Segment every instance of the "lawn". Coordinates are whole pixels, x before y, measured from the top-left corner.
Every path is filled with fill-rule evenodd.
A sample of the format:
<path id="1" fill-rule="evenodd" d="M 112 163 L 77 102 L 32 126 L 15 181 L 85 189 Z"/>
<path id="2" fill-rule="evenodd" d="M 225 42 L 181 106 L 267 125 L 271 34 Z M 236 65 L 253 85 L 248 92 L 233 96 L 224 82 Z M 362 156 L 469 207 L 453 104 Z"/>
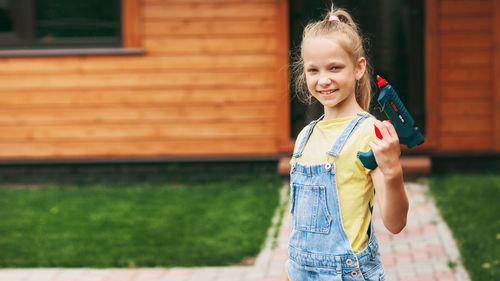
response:
<path id="1" fill-rule="evenodd" d="M 473 281 L 500 280 L 500 181 L 500 174 L 490 174 L 464 175 L 457 174 L 436 176 L 432 178 L 430 185 L 431 192 L 434 197 L 443 217 L 451 229 L 458 245 L 464 265 Z"/>
<path id="2" fill-rule="evenodd" d="M 278 175 L 241 175 L 229 179 L 141 184 L 105 184 L 4 186 L 0 187 L 0 267 L 155 267 L 229 265 L 257 255 L 264 243 L 271 220 L 279 203 L 279 191 L 283 184 Z"/>

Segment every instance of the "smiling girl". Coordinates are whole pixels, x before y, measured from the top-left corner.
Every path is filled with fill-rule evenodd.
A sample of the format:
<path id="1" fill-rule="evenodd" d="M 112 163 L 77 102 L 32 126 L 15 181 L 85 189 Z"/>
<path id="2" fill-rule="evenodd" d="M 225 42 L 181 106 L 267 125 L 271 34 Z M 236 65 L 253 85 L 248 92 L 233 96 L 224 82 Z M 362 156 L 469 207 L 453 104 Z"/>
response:
<path id="1" fill-rule="evenodd" d="M 340 9 L 332 9 L 323 20 L 307 25 L 303 34 L 301 48 L 301 57 L 296 66 L 299 74 L 296 81 L 297 89 L 302 90 L 305 100 L 314 98 L 323 105 L 324 115 L 304 128 L 298 136 L 291 162 L 291 201 L 292 227 L 288 250 L 289 254 L 282 280 L 300 281 L 319 280 L 386 280 L 371 219 L 375 193 L 384 225 L 393 233 L 398 233 L 405 227 L 408 208 L 408 200 L 404 189 L 398 137 L 391 123 L 378 121 L 368 113 L 371 96 L 369 65 L 366 58 L 362 40 L 357 27 L 348 13 Z M 357 158 L 357 151 L 367 151 L 372 148 L 378 167 L 373 171 L 365 168 Z M 373 124 L 379 129 L 383 139 L 375 138 Z"/>

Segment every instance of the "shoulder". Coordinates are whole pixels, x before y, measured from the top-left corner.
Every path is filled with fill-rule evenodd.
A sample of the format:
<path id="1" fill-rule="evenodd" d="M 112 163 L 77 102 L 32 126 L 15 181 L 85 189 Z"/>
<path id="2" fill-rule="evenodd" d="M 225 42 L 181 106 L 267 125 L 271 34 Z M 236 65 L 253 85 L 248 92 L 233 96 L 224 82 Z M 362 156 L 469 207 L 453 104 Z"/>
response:
<path id="1" fill-rule="evenodd" d="M 376 120 L 376 118 L 371 115 L 370 116 L 363 120 L 358 126 L 358 127 L 354 133 L 353 136 L 354 141 L 357 145 L 359 149 L 363 150 L 363 151 L 368 148 L 368 145 L 371 140 L 375 137 L 375 133 L 374 124 Z"/>
<path id="2" fill-rule="evenodd" d="M 360 133 L 364 135 L 366 134 L 370 135 L 374 135 L 374 124 L 376 120 L 376 118 L 371 115 L 370 114 L 367 118 L 360 123 L 359 128 Z"/>
<path id="3" fill-rule="evenodd" d="M 306 133 L 310 125 L 309 123 L 308 125 L 307 125 L 303 128 L 302 129 L 297 136 L 296 140 L 297 142 L 301 140 L 302 140 L 302 139 Z"/>
<path id="4" fill-rule="evenodd" d="M 307 133 L 307 132 L 312 124 L 313 123 L 309 123 L 301 129 L 301 130 L 298 134 L 295 141 L 296 143 L 296 148 L 300 142 L 301 142 Z"/>
<path id="5" fill-rule="evenodd" d="M 301 130 L 297 136 L 296 141 L 295 139 L 294 153 L 296 152 L 307 131 L 308 129 L 311 124 L 308 124 Z"/>

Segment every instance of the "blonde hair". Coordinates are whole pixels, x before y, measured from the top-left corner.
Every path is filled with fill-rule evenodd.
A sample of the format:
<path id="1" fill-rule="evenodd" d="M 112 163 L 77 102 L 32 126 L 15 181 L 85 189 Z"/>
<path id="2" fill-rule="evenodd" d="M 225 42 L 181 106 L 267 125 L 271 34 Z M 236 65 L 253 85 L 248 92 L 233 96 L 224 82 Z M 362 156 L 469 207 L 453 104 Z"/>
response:
<path id="1" fill-rule="evenodd" d="M 292 73 L 295 78 L 295 91 L 299 99 L 304 102 L 310 104 L 312 103 L 312 97 L 307 87 L 306 79 L 304 69 L 303 52 L 304 42 L 310 38 L 321 37 L 333 39 L 350 55 L 355 66 L 359 59 L 363 57 L 366 59 L 366 69 L 360 80 L 356 81 L 355 96 L 358 103 L 364 110 L 368 111 L 371 99 L 371 81 L 370 79 L 372 71 L 364 50 L 363 39 L 356 24 L 348 12 L 342 9 L 337 9 L 332 7 L 323 20 L 310 23 L 304 28 L 300 50 L 300 55 L 296 56 L 292 65 Z M 339 20 L 330 20 L 331 16 L 336 16 Z"/>

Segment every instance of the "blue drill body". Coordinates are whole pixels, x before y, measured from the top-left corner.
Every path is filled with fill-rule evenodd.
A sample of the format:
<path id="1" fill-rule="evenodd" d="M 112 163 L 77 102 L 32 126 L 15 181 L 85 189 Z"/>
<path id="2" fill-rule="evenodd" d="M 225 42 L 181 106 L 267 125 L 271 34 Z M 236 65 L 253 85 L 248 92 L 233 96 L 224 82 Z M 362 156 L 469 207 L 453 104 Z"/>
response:
<path id="1" fill-rule="evenodd" d="M 391 121 L 398 135 L 400 143 L 406 145 L 411 148 L 424 142 L 424 137 L 418 128 L 414 126 L 414 121 L 413 119 L 390 84 L 389 84 L 383 79 L 379 77 L 378 78 L 380 90 L 380 94 L 377 101 L 380 105 Z M 379 165 L 376 162 L 372 150 L 365 152 L 358 152 L 358 157 L 366 168 L 373 170 Z"/>

